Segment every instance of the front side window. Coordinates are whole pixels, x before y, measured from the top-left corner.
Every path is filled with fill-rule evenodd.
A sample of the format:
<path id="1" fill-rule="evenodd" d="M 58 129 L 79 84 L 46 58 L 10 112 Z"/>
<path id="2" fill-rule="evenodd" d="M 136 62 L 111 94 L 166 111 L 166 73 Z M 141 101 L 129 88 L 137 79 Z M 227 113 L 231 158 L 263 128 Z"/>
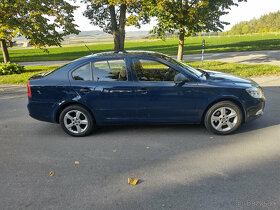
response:
<path id="1" fill-rule="evenodd" d="M 133 59 L 133 67 L 135 71 L 139 81 L 174 81 L 174 78 L 179 72 L 168 66 L 164 64 L 154 61 L 150 60 L 138 59 Z"/>
<path id="2" fill-rule="evenodd" d="M 170 62 L 176 65 L 181 67 L 192 74 L 193 74 L 198 77 L 201 77 L 202 73 L 194 68 L 180 61 L 178 61 L 168 56 L 163 55 L 162 58 L 169 62 Z"/>
<path id="3" fill-rule="evenodd" d="M 91 76 L 91 71 L 90 67 L 91 69 L 90 63 L 89 63 L 85 65 L 80 67 L 73 71 L 72 76 L 74 80 L 89 81 L 92 79 Z"/>
<path id="4" fill-rule="evenodd" d="M 127 71 L 125 61 L 122 59 L 118 59 L 120 60 L 107 60 L 94 62 L 94 66 L 93 75 L 94 81 L 127 81 Z"/>

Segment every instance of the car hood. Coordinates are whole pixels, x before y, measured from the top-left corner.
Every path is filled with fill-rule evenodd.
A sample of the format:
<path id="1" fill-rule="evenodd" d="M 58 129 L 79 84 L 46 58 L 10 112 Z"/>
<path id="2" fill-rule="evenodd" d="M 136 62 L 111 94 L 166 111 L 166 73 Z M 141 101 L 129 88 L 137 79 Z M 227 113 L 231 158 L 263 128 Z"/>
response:
<path id="1" fill-rule="evenodd" d="M 206 78 L 208 81 L 219 82 L 239 83 L 253 84 L 257 84 L 254 80 L 247 78 L 239 76 L 223 73 L 215 71 L 206 70 L 202 70 L 208 73 L 207 77 Z"/>

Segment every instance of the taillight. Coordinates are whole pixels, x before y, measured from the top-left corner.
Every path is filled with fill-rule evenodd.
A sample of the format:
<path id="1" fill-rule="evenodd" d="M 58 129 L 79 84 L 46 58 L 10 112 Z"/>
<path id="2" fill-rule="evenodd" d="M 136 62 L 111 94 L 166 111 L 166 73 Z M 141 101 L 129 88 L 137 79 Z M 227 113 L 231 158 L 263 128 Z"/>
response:
<path id="1" fill-rule="evenodd" d="M 27 89 L 27 94 L 30 99 L 32 96 L 30 84 L 30 80 L 28 80 Z"/>

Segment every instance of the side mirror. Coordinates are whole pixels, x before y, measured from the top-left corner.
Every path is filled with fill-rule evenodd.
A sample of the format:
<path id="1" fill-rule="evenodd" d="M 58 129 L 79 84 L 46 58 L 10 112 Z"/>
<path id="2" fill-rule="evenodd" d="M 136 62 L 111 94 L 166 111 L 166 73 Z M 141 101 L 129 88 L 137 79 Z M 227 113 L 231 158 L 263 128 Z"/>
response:
<path id="1" fill-rule="evenodd" d="M 189 79 L 181 73 L 177 74 L 174 78 L 174 80 L 175 84 L 182 84 L 182 85 L 189 81 Z"/>

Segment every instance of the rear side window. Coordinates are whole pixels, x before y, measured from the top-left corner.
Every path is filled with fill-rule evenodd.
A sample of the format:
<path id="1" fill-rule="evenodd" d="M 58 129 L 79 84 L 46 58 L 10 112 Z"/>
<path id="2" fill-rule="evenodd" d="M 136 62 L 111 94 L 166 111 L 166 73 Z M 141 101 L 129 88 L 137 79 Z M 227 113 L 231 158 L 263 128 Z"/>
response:
<path id="1" fill-rule="evenodd" d="M 89 63 L 85 65 L 80 67 L 74 71 L 73 70 L 72 76 L 74 80 L 88 81 L 92 80 L 91 75 L 91 68 L 90 70 L 91 66 L 90 63 Z"/>
<path id="2" fill-rule="evenodd" d="M 118 59 L 120 60 L 110 60 L 98 61 L 93 63 L 93 75 L 94 81 L 127 81 L 127 71 L 125 61 L 122 59 Z"/>

